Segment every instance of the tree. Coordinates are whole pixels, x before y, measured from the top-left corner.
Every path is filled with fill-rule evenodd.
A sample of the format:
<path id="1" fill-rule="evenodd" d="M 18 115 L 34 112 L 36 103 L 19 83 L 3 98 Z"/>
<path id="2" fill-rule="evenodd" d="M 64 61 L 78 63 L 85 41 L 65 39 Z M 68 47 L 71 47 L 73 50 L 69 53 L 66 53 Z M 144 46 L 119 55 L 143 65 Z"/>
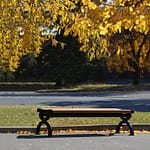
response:
<path id="1" fill-rule="evenodd" d="M 62 41 L 59 43 L 55 46 L 52 45 L 52 41 L 50 40 L 46 41 L 43 45 L 43 49 L 37 58 L 37 63 L 39 70 L 39 77 L 45 79 L 45 80 L 54 81 L 56 82 L 56 86 L 60 86 L 59 87 L 65 84 L 74 83 L 83 81 L 85 77 L 83 77 L 83 70 L 86 65 L 87 58 L 85 53 L 79 50 L 81 45 L 78 41 L 77 37 L 75 38 L 69 35 L 64 37 L 63 35 L 63 31 L 62 30 L 61 34 L 56 36 L 56 38 L 57 42 Z M 64 46 L 62 48 L 62 42 L 64 43 Z"/>
<path id="2" fill-rule="evenodd" d="M 110 46 L 109 48 L 111 53 L 111 57 L 109 59 L 109 68 L 114 69 L 117 71 L 130 71 L 134 73 L 133 78 L 133 84 L 137 84 L 139 83 L 139 79 L 143 76 L 143 71 L 144 73 L 145 68 L 149 68 L 150 58 L 150 36 L 133 30 L 129 31 L 130 30 L 125 30 L 120 33 L 117 33 L 113 35 L 110 39 Z"/>
<path id="3" fill-rule="evenodd" d="M 7 72 L 7 71 L 14 72 L 18 68 L 20 59 L 28 54 L 32 54 L 36 56 L 40 53 L 42 43 L 46 40 L 51 39 L 54 45 L 57 43 L 54 39 L 54 29 L 58 32 L 70 21 L 74 19 L 74 15 L 69 11 L 75 8 L 73 4 L 66 0 L 62 1 L 56 0 L 11 0 L 0 0 L 0 25 L 1 23 L 0 30 L 0 69 Z M 57 23 L 59 19 L 59 24 Z"/>
<path id="4" fill-rule="evenodd" d="M 147 43 L 147 38 L 149 38 L 150 30 L 150 0 L 82 0 L 16 0 L 10 0 L 9 2 L 6 0 L 1 0 L 0 5 L 1 3 L 0 13 L 2 14 L 0 18 L 1 28 L 0 27 L 1 33 L 0 37 L 1 39 L 0 47 L 1 54 L 0 65 L 0 69 L 7 70 L 15 71 L 19 64 L 20 58 L 28 54 L 34 54 L 36 57 L 40 52 L 42 43 L 46 40 L 51 39 L 54 46 L 59 43 L 56 39 L 54 32 L 55 30 L 59 35 L 63 29 L 64 31 L 64 36 L 72 35 L 74 37 L 78 37 L 78 41 L 82 44 L 81 51 L 88 53 L 90 60 L 96 57 L 100 59 L 104 58 L 108 60 L 111 60 L 114 53 L 109 47 L 110 47 L 109 39 L 117 34 L 123 34 L 125 30 L 136 34 L 136 36 L 143 35 L 146 39 L 146 44 L 144 39 L 144 44 L 141 43 L 142 49 L 139 43 L 135 45 L 137 50 L 140 49 L 140 54 L 146 54 L 148 58 L 149 50 L 149 46 Z M 117 47 L 115 53 L 119 55 L 120 47 Z M 132 71 L 138 70 L 140 66 L 138 63 L 138 68 L 134 67 Z M 143 59 L 144 64 L 146 64 L 146 60 L 143 56 L 139 59 Z M 121 47 L 122 51 L 127 54 L 125 49 Z M 131 54 L 130 56 L 128 52 L 127 58 L 131 59 Z M 127 51 L 131 50 L 129 47 Z M 118 60 L 118 66 L 120 63 Z"/>
<path id="5" fill-rule="evenodd" d="M 150 28 L 150 1 L 146 0 L 115 0 L 110 2 L 106 1 L 102 3 L 96 3 L 95 9 L 88 9 L 86 13 L 87 17 L 85 20 L 80 18 L 84 22 L 81 30 L 79 30 L 80 36 L 80 40 L 84 42 L 83 50 L 87 50 L 92 60 L 95 57 L 100 57 L 104 56 L 108 61 L 109 68 L 114 69 L 114 68 L 118 71 L 126 71 L 128 70 L 134 72 L 134 79 L 133 83 L 138 85 L 138 79 L 143 76 L 143 72 L 144 68 L 148 68 L 149 64 L 150 44 L 149 46 Z M 86 30 L 84 32 L 80 33 L 82 30 Z M 82 24 L 78 24 L 79 28 Z M 87 24 L 87 26 L 84 25 Z"/>
<path id="6" fill-rule="evenodd" d="M 35 81 L 39 78 L 37 78 L 39 73 L 38 71 L 37 60 L 37 56 L 36 58 L 33 54 L 29 54 L 27 55 L 22 57 L 20 61 L 20 65 L 19 66 L 13 74 L 15 78 L 16 81 Z"/>
<path id="7" fill-rule="evenodd" d="M 149 2 L 145 0 L 140 0 L 138 1 L 124 1 L 120 2 L 116 8 L 116 12 L 114 14 L 110 19 L 111 22 L 115 22 L 114 25 L 117 30 L 117 32 L 113 33 L 110 37 L 110 45 L 109 50 L 111 55 L 110 56 L 109 67 L 112 69 L 116 68 L 116 70 L 122 71 L 126 71 L 128 70 L 133 72 L 134 73 L 133 80 L 133 84 L 138 84 L 139 82 L 139 78 L 143 77 L 143 73 L 145 68 L 149 68 L 150 56 L 150 20 L 149 22 L 150 14 L 150 2 Z M 114 28 L 113 25 L 112 28 Z"/>

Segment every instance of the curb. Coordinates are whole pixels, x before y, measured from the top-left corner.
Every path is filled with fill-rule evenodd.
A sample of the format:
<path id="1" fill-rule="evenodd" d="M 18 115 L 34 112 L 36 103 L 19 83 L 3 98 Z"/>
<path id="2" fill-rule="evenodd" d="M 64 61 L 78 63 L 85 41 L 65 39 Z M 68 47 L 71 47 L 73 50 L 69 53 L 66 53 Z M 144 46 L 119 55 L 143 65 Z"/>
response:
<path id="1" fill-rule="evenodd" d="M 116 125 L 108 124 L 106 125 L 92 125 L 76 126 L 61 126 L 55 127 L 57 126 L 52 127 L 53 131 L 68 130 L 85 130 L 90 131 L 94 130 L 99 131 L 110 130 L 114 130 L 116 129 Z M 33 133 L 35 133 L 36 129 L 35 125 L 34 127 L 29 126 L 25 127 L 24 126 L 22 127 L 10 126 L 12 127 L 8 126 L 9 127 L 3 126 L 5 127 L 0 127 L 0 133 L 15 133 L 25 131 Z M 134 130 L 143 131 L 150 131 L 150 124 L 133 124 L 133 126 Z M 128 129 L 126 126 L 123 126 L 123 127 L 125 130 Z M 45 126 L 44 128 L 43 126 L 41 130 L 46 130 Z"/>

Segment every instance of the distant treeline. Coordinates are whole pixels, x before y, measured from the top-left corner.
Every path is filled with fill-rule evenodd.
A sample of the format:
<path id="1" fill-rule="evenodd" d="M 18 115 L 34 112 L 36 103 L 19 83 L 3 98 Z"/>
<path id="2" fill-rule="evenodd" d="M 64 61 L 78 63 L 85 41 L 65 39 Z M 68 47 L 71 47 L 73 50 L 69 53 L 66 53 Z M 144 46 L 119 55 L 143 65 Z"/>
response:
<path id="1" fill-rule="evenodd" d="M 23 57 L 20 61 L 20 65 L 18 69 L 14 73 L 6 72 L 1 72 L 0 75 L 0 81 L 44 81 L 55 82 L 57 87 L 58 86 L 70 84 L 90 81 L 97 82 L 104 82 L 109 79 L 126 78 L 132 78 L 132 73 L 130 72 L 117 73 L 116 71 L 110 73 L 107 68 L 107 63 L 105 59 L 95 59 L 91 61 L 89 61 L 89 60 L 86 53 L 82 52 L 79 50 L 81 45 L 79 43 L 77 39 L 78 38 L 74 38 L 71 36 L 64 37 L 60 35 L 57 38 L 58 41 L 61 41 L 65 43 L 64 49 L 62 49 L 61 44 L 57 44 L 57 46 L 52 46 L 52 42 L 50 40 L 45 42 L 42 46 L 42 50 L 39 56 L 37 57 L 36 57 L 31 54 Z"/>

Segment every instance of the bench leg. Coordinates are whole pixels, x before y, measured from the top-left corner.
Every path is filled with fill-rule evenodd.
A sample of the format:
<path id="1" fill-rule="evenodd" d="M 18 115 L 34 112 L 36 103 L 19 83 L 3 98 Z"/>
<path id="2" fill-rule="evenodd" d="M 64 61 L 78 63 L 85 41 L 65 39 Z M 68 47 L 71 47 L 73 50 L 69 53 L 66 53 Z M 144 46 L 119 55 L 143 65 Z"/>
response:
<path id="1" fill-rule="evenodd" d="M 40 130 L 42 125 L 46 125 L 48 131 L 48 135 L 49 137 L 52 136 L 52 129 L 50 125 L 50 124 L 46 121 L 50 118 L 44 115 L 40 114 L 39 115 L 39 116 L 42 121 L 38 123 L 40 124 L 38 124 L 36 130 L 36 134 L 40 134 Z"/>
<path id="2" fill-rule="evenodd" d="M 121 127 L 124 123 L 128 126 L 130 131 L 130 135 L 134 135 L 134 131 L 133 126 L 127 121 L 131 118 L 129 117 L 121 117 L 122 121 L 119 121 L 121 122 L 117 125 L 116 132 L 116 133 L 120 133 L 120 129 Z"/>

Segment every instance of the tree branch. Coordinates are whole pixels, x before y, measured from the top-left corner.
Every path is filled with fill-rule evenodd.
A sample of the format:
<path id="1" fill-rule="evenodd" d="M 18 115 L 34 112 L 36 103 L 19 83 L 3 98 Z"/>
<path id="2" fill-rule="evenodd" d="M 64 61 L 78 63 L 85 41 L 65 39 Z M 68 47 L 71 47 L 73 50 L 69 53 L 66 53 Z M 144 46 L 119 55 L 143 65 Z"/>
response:
<path id="1" fill-rule="evenodd" d="M 144 36 L 143 40 L 140 45 L 138 49 L 138 52 L 136 57 L 138 58 L 140 55 L 142 48 L 146 41 L 147 36 L 146 35 L 142 35 Z"/>

